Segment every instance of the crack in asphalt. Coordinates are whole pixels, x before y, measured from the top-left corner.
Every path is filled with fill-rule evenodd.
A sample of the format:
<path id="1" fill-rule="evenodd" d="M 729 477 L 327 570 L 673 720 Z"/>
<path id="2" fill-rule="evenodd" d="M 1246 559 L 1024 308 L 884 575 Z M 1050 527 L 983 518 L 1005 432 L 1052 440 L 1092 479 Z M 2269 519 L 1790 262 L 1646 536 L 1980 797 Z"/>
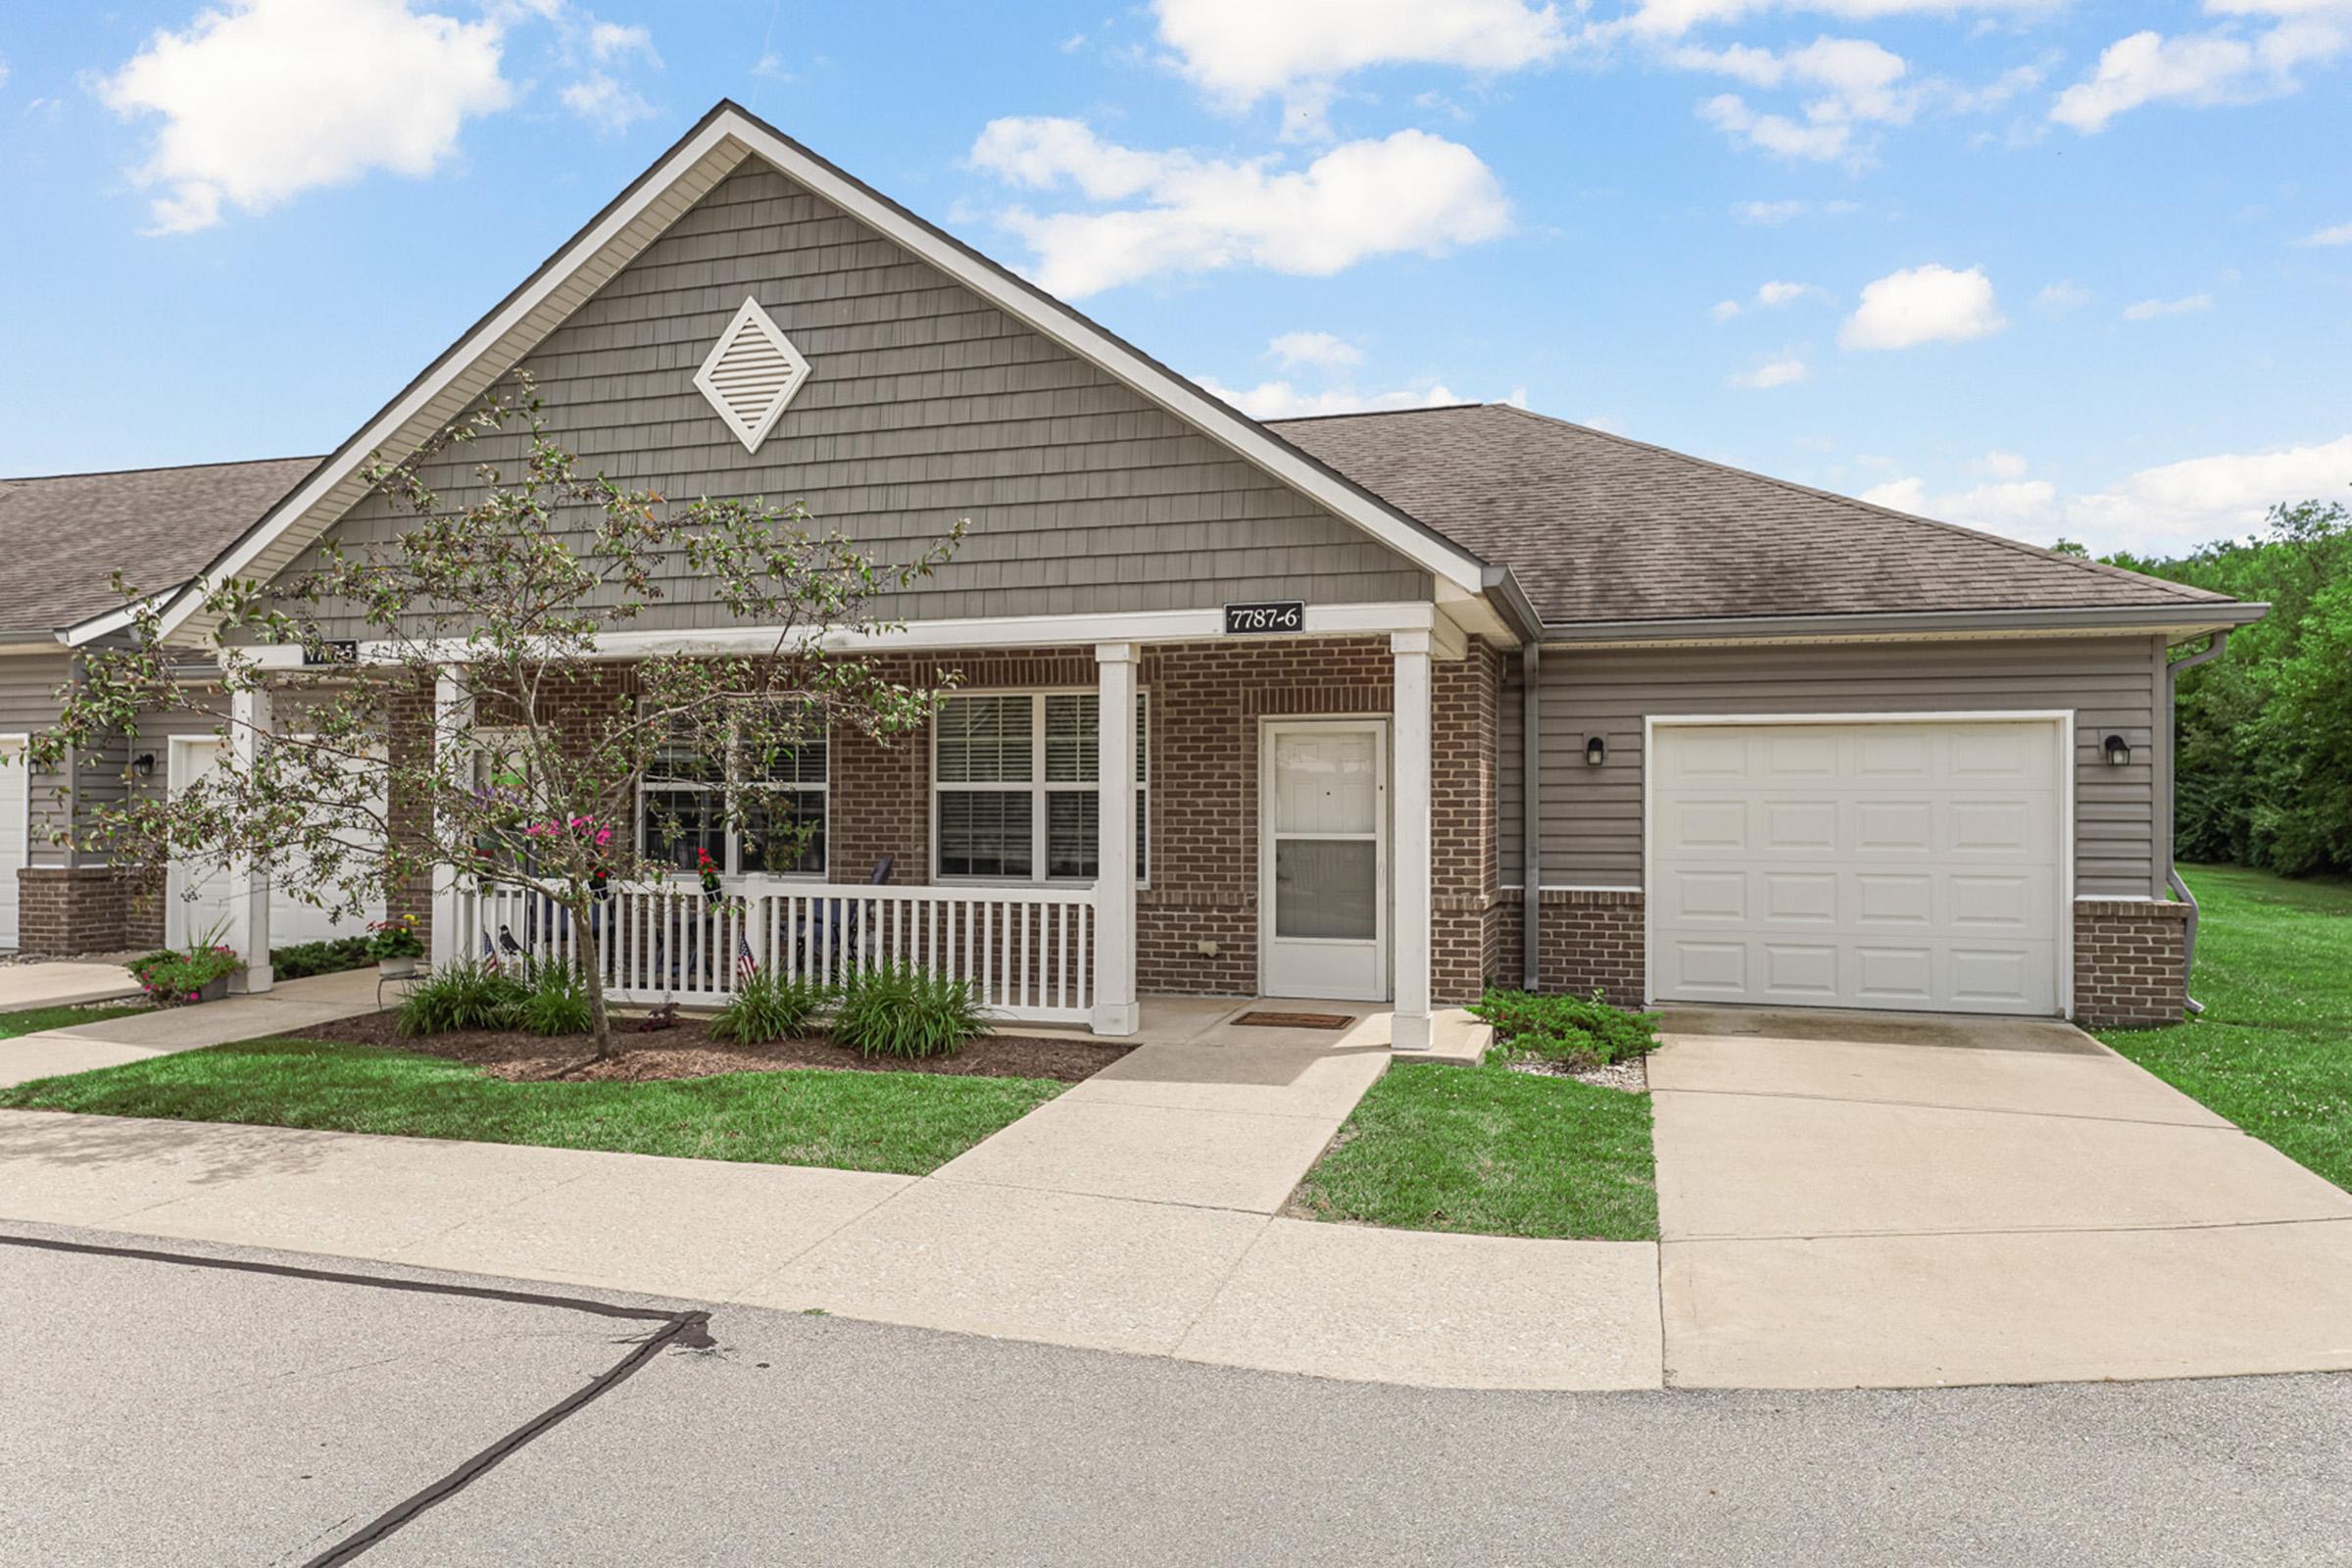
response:
<path id="1" fill-rule="evenodd" d="M 630 1378 L 665 1348 L 708 1350 L 718 1345 L 709 1331 L 710 1313 L 702 1310 L 676 1311 L 622 1306 L 581 1298 L 501 1288 L 384 1278 L 314 1267 L 177 1253 L 154 1249 L 68 1242 L 57 1239 L 0 1235 L 0 1245 L 78 1254 L 128 1258 L 184 1266 L 563 1309 L 660 1325 L 632 1341 L 630 1352 L 570 1395 L 544 1409 L 428 1485 L 306 1560 L 307 1568 L 322 1568 L 350 1562 L 430 1509 L 460 1493 L 493 1468 Z"/>

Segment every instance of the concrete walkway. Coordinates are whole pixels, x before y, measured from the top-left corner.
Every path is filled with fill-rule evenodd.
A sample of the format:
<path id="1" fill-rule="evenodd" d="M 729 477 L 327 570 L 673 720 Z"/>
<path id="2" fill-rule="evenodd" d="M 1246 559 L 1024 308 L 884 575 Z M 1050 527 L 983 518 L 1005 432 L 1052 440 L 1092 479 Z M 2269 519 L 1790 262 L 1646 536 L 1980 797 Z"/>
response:
<path id="1" fill-rule="evenodd" d="M 1148 1044 L 925 1178 L 247 1127 L 0 1111 L 0 1216 L 828 1313 L 929 1328 L 1359 1380 L 1440 1387 L 1658 1388 L 1661 1367 L 1654 1246 L 1413 1234 L 1288 1219 L 1276 1212 L 1389 1059 L 1385 1014 L 1372 1013 L 1342 1032 L 1201 1028 L 1180 1043 Z"/>
<path id="2" fill-rule="evenodd" d="M 51 960 L 0 965 L 0 1011 L 17 1011 L 41 1007 L 82 1004 L 140 997 L 140 988 L 122 964 L 96 961 Z"/>
<path id="3" fill-rule="evenodd" d="M 1855 1387 L 2195 1376 L 2352 1368 L 2352 1198 L 2070 1026 L 2052 1022 L 1691 1010 L 1667 1016 L 1665 1044 L 1650 1061 L 1660 1190 L 1667 1382 L 1684 1387 Z"/>
<path id="4" fill-rule="evenodd" d="M 0 1040 L 0 1088 L 43 1077 L 87 1071 L 181 1051 L 269 1036 L 341 1018 L 376 1007 L 376 969 L 367 968 L 280 983 L 269 993 L 233 996 L 199 1005 L 165 1008 L 129 1017 Z"/>

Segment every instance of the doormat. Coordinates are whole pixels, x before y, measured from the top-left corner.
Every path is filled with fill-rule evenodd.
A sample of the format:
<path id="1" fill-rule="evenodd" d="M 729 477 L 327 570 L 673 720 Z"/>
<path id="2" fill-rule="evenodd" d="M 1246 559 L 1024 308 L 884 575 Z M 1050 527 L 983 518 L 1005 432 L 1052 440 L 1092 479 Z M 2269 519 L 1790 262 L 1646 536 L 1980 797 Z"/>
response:
<path id="1" fill-rule="evenodd" d="M 1276 1028 L 1297 1028 L 1334 1030 L 1347 1028 L 1355 1021 L 1351 1015 L 1324 1013 L 1266 1011 L 1250 1011 L 1233 1020 L 1237 1025 Z"/>

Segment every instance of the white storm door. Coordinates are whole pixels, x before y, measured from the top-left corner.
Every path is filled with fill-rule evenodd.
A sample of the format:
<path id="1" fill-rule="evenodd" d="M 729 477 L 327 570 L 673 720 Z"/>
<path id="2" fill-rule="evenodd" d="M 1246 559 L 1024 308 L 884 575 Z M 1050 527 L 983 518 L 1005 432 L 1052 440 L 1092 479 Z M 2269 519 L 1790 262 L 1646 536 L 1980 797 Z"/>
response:
<path id="1" fill-rule="evenodd" d="M 1357 1001 L 1382 1001 L 1388 996 L 1388 805 L 1385 720 L 1269 721 L 1262 734 L 1260 812 L 1260 990 L 1268 996 Z"/>
<path id="2" fill-rule="evenodd" d="M 2048 1015 L 2058 1011 L 2064 803 L 2060 725 L 2050 720 L 1900 720 L 1854 723 L 1656 723 L 1651 746 L 1649 953 L 1652 997 L 1659 1001 Z"/>
<path id="3" fill-rule="evenodd" d="M 177 948 L 207 933 L 226 918 L 228 891 L 227 865 L 219 861 L 199 859 L 175 862 L 171 866 L 166 930 L 167 944 Z M 270 941 L 272 948 L 367 934 L 369 923 L 384 918 L 381 895 L 371 898 L 361 912 L 336 918 L 282 887 L 273 885 L 270 908 Z M 216 737 L 174 738 L 171 743 L 169 786 L 174 795 L 218 767 L 223 743 Z M 363 847 L 380 847 L 380 835 L 369 833 Z"/>

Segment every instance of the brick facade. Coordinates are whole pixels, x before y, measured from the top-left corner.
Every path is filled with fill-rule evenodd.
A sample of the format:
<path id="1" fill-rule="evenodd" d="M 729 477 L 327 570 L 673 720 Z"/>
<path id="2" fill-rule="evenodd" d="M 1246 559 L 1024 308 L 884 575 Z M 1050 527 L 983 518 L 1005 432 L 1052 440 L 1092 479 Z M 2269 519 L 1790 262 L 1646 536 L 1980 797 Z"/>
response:
<path id="1" fill-rule="evenodd" d="M 2154 1027 L 2181 1022 L 2185 1009 L 2186 935 L 2189 906 L 2185 904 L 2079 899 L 2075 906 L 2075 1019 L 2085 1027 Z"/>
<path id="2" fill-rule="evenodd" d="M 137 872 L 105 866 L 27 866 L 17 869 L 21 952 L 54 957 L 161 946 L 163 934 L 163 906 L 159 891 Z"/>
<path id="3" fill-rule="evenodd" d="M 1645 907 L 1643 894 L 1635 890 L 1546 889 L 1541 896 L 1540 990 L 1587 997 L 1598 989 L 1607 1001 L 1622 1006 L 1640 1006 L 1644 989 Z M 1516 889 L 1497 909 L 1498 958 L 1494 971 L 1515 988 L 1522 978 L 1522 912 Z"/>

